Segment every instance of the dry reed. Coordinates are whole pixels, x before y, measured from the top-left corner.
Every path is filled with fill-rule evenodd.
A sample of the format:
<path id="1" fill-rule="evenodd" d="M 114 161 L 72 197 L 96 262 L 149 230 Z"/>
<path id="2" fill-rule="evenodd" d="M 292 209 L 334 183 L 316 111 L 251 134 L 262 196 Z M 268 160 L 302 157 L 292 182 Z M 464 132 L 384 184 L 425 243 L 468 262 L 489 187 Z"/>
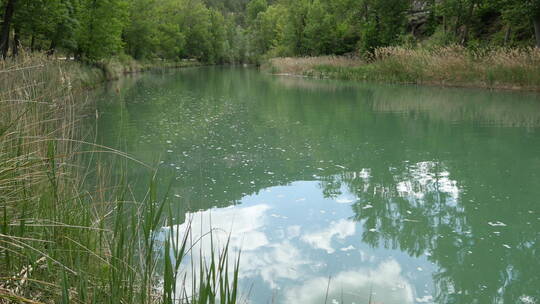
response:
<path id="1" fill-rule="evenodd" d="M 386 47 L 377 49 L 365 60 L 336 57 L 288 58 L 277 58 L 269 61 L 270 69 L 275 73 L 287 73 L 332 78 L 400 83 L 410 83 L 436 85 L 529 90 L 540 90 L 540 48 L 503 48 L 470 50 L 460 46 L 454 45 L 445 47 L 425 48 Z"/>

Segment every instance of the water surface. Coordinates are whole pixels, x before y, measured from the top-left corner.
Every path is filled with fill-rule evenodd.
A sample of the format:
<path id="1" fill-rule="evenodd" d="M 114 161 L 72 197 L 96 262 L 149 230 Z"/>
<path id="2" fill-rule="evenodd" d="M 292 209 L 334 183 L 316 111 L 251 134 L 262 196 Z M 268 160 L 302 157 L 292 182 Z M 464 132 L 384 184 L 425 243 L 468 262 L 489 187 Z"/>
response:
<path id="1" fill-rule="evenodd" d="M 171 185 L 171 197 L 180 215 L 176 220 L 178 229 L 185 229 L 185 219 L 191 219 L 197 236 L 213 227 L 222 241 L 231 233 L 231 245 L 234 250 L 242 249 L 240 272 L 242 293 L 249 296 L 249 303 L 325 303 L 382 303 L 539 303 L 540 296 L 540 96 L 532 94 L 402 86 L 358 84 L 265 75 L 253 69 L 229 68 L 196 68 L 164 73 L 146 74 L 115 83 L 101 94 L 96 128 L 98 143 L 119 148 L 145 162 L 159 165 L 159 187 L 163 192 Z M 134 164 L 129 176 L 135 192 L 146 188 L 148 171 Z"/>

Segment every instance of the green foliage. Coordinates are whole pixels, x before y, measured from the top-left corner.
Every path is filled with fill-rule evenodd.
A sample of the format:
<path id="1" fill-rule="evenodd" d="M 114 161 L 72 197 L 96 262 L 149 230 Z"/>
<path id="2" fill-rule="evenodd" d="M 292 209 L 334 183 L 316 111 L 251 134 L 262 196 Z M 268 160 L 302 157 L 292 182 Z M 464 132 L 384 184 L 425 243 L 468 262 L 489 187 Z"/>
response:
<path id="1" fill-rule="evenodd" d="M 304 32 L 304 35 L 306 50 L 310 55 L 326 54 L 333 49 L 332 41 L 333 37 L 332 29 L 335 27 L 332 16 L 328 14 L 320 0 L 315 0 L 311 5 L 308 10 Z"/>
<path id="2" fill-rule="evenodd" d="M 129 4 L 127 0 L 83 0 L 81 3 L 81 8 L 79 12 L 79 20 L 81 20 L 81 26 L 77 34 L 78 47 L 77 52 L 79 56 L 83 56 L 88 59 L 95 60 L 121 53 L 123 47 L 122 34 L 124 28 L 127 21 Z"/>
<path id="3" fill-rule="evenodd" d="M 166 59 L 171 60 L 193 59 L 207 63 L 242 62 L 256 62 L 272 56 L 338 55 L 356 53 L 369 58 L 377 48 L 405 44 L 412 47 L 418 44 L 441 46 L 456 44 L 476 48 L 495 46 L 524 46 L 540 45 L 540 1 L 533 0 L 277 0 L 25 0 L 17 0 L 12 28 L 14 44 L 35 51 L 59 52 L 66 55 L 74 55 L 79 59 L 94 62 L 126 54 L 138 60 Z"/>
<path id="4" fill-rule="evenodd" d="M 304 41 L 304 34 L 306 21 L 310 3 L 310 1 L 306 0 L 299 0 L 297 1 L 291 1 L 287 3 L 287 11 L 288 11 L 286 24 L 284 30 L 284 40 L 286 49 L 294 55 L 306 55 L 306 49 L 303 43 Z"/>
<path id="5" fill-rule="evenodd" d="M 248 6 L 251 23 L 248 29 L 251 37 L 251 50 L 256 54 L 271 56 L 339 55 L 357 51 L 369 59 L 376 48 L 388 46 L 405 45 L 412 47 L 418 44 L 425 44 L 435 46 L 444 46 L 455 44 L 477 48 L 500 45 L 532 46 L 534 42 L 534 33 L 533 20 L 536 20 L 540 31 L 540 2 L 532 0 L 449 0 L 444 1 L 426 0 L 415 1 L 409 0 L 362 0 L 358 1 L 344 0 L 282 0 L 269 5 L 265 11 L 261 11 L 263 1 L 253 0 Z M 281 14 L 268 14 L 278 10 Z"/>
<path id="6" fill-rule="evenodd" d="M 13 24 L 15 43 L 33 51 L 46 51 L 50 54 L 58 51 L 66 55 L 73 55 L 80 60 L 96 62 L 116 56 L 127 54 L 136 59 L 143 60 L 159 58 L 168 60 L 193 59 L 211 63 L 223 62 L 241 57 L 236 53 L 239 47 L 233 47 L 236 35 L 230 34 L 236 32 L 238 17 L 228 13 L 226 7 L 213 3 L 207 4 L 201 0 L 19 0 L 16 5 Z M 243 10 L 245 6 L 229 3 L 228 6 Z"/>
<path id="7" fill-rule="evenodd" d="M 273 50 L 275 54 L 280 52 L 276 50 L 283 42 L 283 30 L 285 25 L 285 21 L 284 17 L 287 13 L 285 8 L 280 5 L 271 6 L 264 11 L 260 12 L 252 23 L 249 29 L 251 36 L 250 38 L 252 51 L 257 54 L 265 54 Z"/>
<path id="8" fill-rule="evenodd" d="M 267 0 L 251 0 L 247 5 L 246 12 L 246 16 L 249 23 L 251 23 L 258 17 L 259 13 L 263 12 L 267 9 L 268 5 L 266 1 Z"/>
<path id="9" fill-rule="evenodd" d="M 393 0 L 366 0 L 362 1 L 342 0 L 333 1 L 327 0 L 315 0 L 281 1 L 271 5 L 263 12 L 259 11 L 264 5 L 256 5 L 260 0 L 253 0 L 247 8 L 254 7 L 258 8 L 256 19 L 248 9 L 248 16 L 255 19 L 251 22 L 250 31 L 254 39 L 253 48 L 256 52 L 263 53 L 303 56 L 305 55 L 343 54 L 355 51 L 357 46 L 364 51 L 373 49 L 379 46 L 395 44 L 400 41 L 399 37 L 405 32 L 406 26 L 405 12 L 409 7 L 409 1 Z M 271 14 L 267 12 L 281 12 L 278 14 Z M 270 26 L 273 30 L 269 31 Z"/>
<path id="10" fill-rule="evenodd" d="M 362 13 L 365 17 L 361 27 L 361 37 L 358 45 L 361 52 L 366 53 L 371 53 L 378 47 L 394 45 L 400 42 L 400 36 L 405 33 L 406 21 L 405 13 L 410 6 L 410 1 L 394 0 L 364 0 Z"/>

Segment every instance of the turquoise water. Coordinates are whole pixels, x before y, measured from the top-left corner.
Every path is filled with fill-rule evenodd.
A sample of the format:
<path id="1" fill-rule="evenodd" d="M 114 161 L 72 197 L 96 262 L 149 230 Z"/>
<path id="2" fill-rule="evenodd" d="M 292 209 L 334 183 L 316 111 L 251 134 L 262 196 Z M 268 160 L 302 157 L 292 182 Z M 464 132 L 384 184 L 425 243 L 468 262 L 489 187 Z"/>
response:
<path id="1" fill-rule="evenodd" d="M 100 92 L 97 107 L 96 139 L 99 143 L 118 148 L 149 164 L 159 167 L 158 177 L 161 193 L 169 189 L 177 214 L 177 228 L 184 231 L 186 219 L 192 221 L 194 239 L 213 228 L 218 241 L 223 243 L 230 233 L 233 251 L 242 249 L 240 271 L 242 294 L 251 303 L 422 303 L 539 303 L 540 293 L 540 96 L 533 94 L 405 86 L 373 85 L 266 75 L 254 69 L 230 68 L 196 68 L 163 73 L 149 73 L 114 83 Z M 135 192 L 143 195 L 149 180 L 148 170 L 133 163 L 128 176 Z M 202 240 L 202 249 L 193 254 L 208 253 L 208 242 Z"/>

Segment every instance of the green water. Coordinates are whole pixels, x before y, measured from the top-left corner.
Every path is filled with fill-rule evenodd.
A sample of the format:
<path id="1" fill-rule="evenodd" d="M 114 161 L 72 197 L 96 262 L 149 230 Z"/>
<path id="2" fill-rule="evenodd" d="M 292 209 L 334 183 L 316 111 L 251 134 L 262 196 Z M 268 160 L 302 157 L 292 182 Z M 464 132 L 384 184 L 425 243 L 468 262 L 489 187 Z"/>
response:
<path id="1" fill-rule="evenodd" d="M 209 229 L 210 223 L 221 241 L 231 232 L 232 250 L 242 249 L 240 275 L 242 292 L 253 303 L 326 303 L 381 303 L 540 303 L 540 99 L 539 95 L 489 91 L 358 84 L 265 75 L 253 69 L 231 68 L 199 68 L 164 73 L 146 74 L 115 83 L 99 94 L 96 142 L 122 149 L 141 161 L 159 166 L 158 181 L 162 193 L 171 185 L 170 196 L 180 216 L 175 219 L 179 230 L 185 229 L 185 219 L 193 220 L 195 238 Z M 149 178 L 147 169 L 133 164 L 129 175 L 135 193 L 145 191 Z M 208 248 L 203 242 L 203 255 Z"/>

